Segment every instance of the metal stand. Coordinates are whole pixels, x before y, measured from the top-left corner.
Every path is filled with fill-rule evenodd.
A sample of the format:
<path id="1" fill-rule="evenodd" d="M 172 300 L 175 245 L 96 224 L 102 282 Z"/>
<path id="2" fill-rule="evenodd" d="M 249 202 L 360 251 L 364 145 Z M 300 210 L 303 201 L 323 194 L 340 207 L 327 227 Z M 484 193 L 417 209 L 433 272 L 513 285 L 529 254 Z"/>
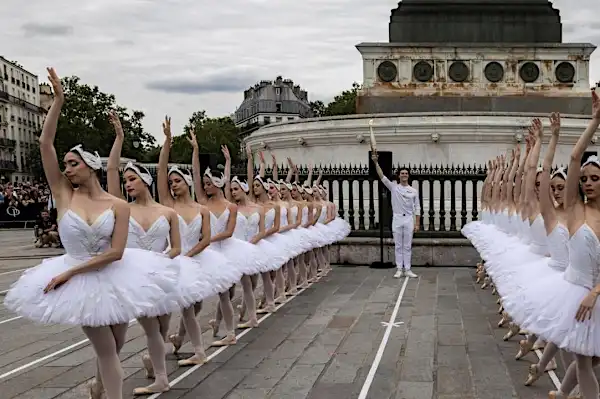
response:
<path id="1" fill-rule="evenodd" d="M 373 262 L 370 266 L 370 268 L 379 269 L 390 269 L 395 267 L 393 263 L 384 261 L 384 226 L 383 222 L 384 216 L 383 208 L 387 197 L 387 193 L 384 188 L 382 183 L 378 184 L 379 192 L 379 232 L 380 260 Z"/>

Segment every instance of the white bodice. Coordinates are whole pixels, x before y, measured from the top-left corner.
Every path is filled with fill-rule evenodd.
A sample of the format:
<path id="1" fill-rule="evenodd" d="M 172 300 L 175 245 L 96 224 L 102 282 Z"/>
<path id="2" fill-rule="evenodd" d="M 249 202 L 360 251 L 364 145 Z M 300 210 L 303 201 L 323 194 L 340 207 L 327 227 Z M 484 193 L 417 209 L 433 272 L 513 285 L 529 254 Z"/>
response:
<path id="1" fill-rule="evenodd" d="M 244 219 L 245 229 L 245 236 L 244 241 L 248 241 L 258 234 L 259 230 L 260 215 L 257 211 L 246 217 L 243 215 Z"/>
<path id="2" fill-rule="evenodd" d="M 94 222 L 90 225 L 73 211 L 69 209 L 65 213 L 61 218 L 58 223 L 60 237 L 67 254 L 73 257 L 86 259 L 105 251 L 110 247 L 115 222 L 113 209 L 108 209 L 99 215 Z"/>
<path id="3" fill-rule="evenodd" d="M 270 229 L 274 226 L 275 216 L 275 210 L 276 209 L 272 208 L 268 210 L 265 215 L 265 230 L 269 230 Z"/>
<path id="4" fill-rule="evenodd" d="M 308 216 L 309 210 L 308 212 L 308 207 L 303 207 L 302 210 L 302 223 L 304 226 L 307 222 L 308 224 Z"/>
<path id="5" fill-rule="evenodd" d="M 170 224 L 165 216 L 161 215 L 150 227 L 147 231 L 132 217 L 130 217 L 127 241 L 126 247 L 130 248 L 136 248 L 163 253 L 169 244 L 170 232 Z"/>
<path id="6" fill-rule="evenodd" d="M 245 241 L 247 236 L 247 231 L 248 227 L 247 218 L 242 214 L 238 212 L 237 215 L 236 219 L 236 223 L 233 234 L 233 237 Z"/>
<path id="7" fill-rule="evenodd" d="M 280 214 L 280 228 L 288 225 L 288 208 L 284 207 L 281 207 Z"/>
<path id="8" fill-rule="evenodd" d="M 569 232 L 566 226 L 560 223 L 558 223 L 547 238 L 548 248 L 551 258 L 549 264 L 550 268 L 564 272 L 568 265 L 569 261 L 569 250 L 568 246 L 569 238 Z"/>
<path id="9" fill-rule="evenodd" d="M 599 283 L 600 267 L 599 261 L 600 249 L 600 243 L 595 233 L 588 225 L 584 223 L 569 240 L 569 264 L 565 272 L 564 278 L 569 282 L 591 289 Z"/>
<path id="10" fill-rule="evenodd" d="M 327 218 L 327 206 L 323 204 L 320 215 L 318 219 L 319 224 L 320 223 L 324 223 Z"/>
<path id="11" fill-rule="evenodd" d="M 294 205 L 294 206 L 290 208 L 291 216 L 291 220 L 295 223 L 297 221 L 298 211 L 298 207 Z"/>
<path id="12" fill-rule="evenodd" d="M 194 218 L 188 225 L 181 215 L 178 215 L 179 219 L 179 227 L 181 239 L 182 249 L 182 254 L 185 254 L 198 244 L 202 237 L 202 214 L 198 213 Z"/>
<path id="13" fill-rule="evenodd" d="M 530 235 L 531 239 L 530 244 L 530 249 L 533 253 L 544 256 L 548 254 L 547 239 L 547 235 L 542 216 L 539 213 L 530 226 Z"/>
<path id="14" fill-rule="evenodd" d="M 229 208 L 226 208 L 221 215 L 217 216 L 212 212 L 210 212 L 211 226 L 211 238 L 218 234 L 222 233 L 226 228 L 228 223 L 230 212 Z M 220 248 L 224 241 L 219 241 L 211 243 L 211 247 L 212 246 L 216 248 Z M 237 226 L 237 220 L 236 218 L 236 228 Z"/>

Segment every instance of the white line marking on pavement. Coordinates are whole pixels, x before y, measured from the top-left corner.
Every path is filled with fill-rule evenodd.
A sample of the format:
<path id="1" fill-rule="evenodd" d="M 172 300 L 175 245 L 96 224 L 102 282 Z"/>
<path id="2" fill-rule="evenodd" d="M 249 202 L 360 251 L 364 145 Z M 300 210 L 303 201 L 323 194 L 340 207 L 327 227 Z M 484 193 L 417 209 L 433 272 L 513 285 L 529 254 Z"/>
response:
<path id="1" fill-rule="evenodd" d="M 172 388 L 189 376 L 201 367 L 203 365 L 195 365 L 170 382 L 169 386 Z M 277 306 L 276 310 L 280 309 L 284 305 L 294 299 L 298 296 L 308 288 L 315 283 L 310 283 L 308 287 L 300 289 L 297 294 L 289 299 L 285 302 Z M 207 359 L 209 361 L 213 359 L 226 350 L 229 346 L 225 346 L 219 348 L 208 356 Z M 251 331 L 254 328 L 244 329 L 240 334 L 236 335 L 236 339 L 239 339 Z M 268 313 L 261 317 L 258 321 L 259 324 L 265 320 L 269 317 L 275 313 Z M 163 393 L 156 393 L 148 397 L 148 399 L 154 399 L 159 397 Z"/>
<path id="2" fill-rule="evenodd" d="M 392 326 L 393 327 L 399 327 L 405 323 L 403 322 L 395 322 L 391 324 Z M 388 327 L 390 324 L 391 323 L 385 322 L 381 322 L 381 325 L 385 327 Z"/>
<path id="3" fill-rule="evenodd" d="M 8 319 L 2 320 L 0 321 L 0 325 L 13 321 L 18 320 L 22 318 L 22 316 L 15 316 L 17 317 L 13 317 Z"/>
<path id="4" fill-rule="evenodd" d="M 59 350 L 51 353 L 43 357 L 26 364 L 0 375 L 0 381 L 15 374 L 38 364 L 68 351 L 88 343 L 89 341 L 88 339 L 84 339 L 73 344 L 69 346 Z M 137 320 L 131 320 L 128 325 L 131 326 L 137 323 Z"/>
<path id="5" fill-rule="evenodd" d="M 358 399 L 366 399 L 368 393 L 371 386 L 385 350 L 388 341 L 392 332 L 402 299 L 410 277 L 406 277 L 399 294 L 394 308 L 392 314 L 388 323 L 382 340 L 364 384 L 359 395 Z"/>
<path id="6" fill-rule="evenodd" d="M 11 271 L 0 273 L 0 276 L 16 273 L 22 271 L 27 270 L 27 268 L 21 268 L 23 269 L 19 269 Z"/>

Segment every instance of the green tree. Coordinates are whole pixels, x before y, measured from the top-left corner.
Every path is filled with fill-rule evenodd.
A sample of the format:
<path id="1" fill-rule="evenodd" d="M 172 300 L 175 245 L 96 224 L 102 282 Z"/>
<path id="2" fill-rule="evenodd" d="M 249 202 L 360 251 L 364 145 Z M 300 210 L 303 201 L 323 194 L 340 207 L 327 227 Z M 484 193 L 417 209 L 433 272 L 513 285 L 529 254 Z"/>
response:
<path id="1" fill-rule="evenodd" d="M 322 101 L 318 100 L 316 101 L 310 102 L 310 106 L 313 114 L 313 117 L 319 117 L 324 116 L 326 106 L 325 105 Z"/>
<path id="2" fill-rule="evenodd" d="M 41 159 L 39 145 L 37 142 L 33 142 L 28 151 L 25 155 L 26 166 L 30 168 L 30 172 L 36 180 L 45 180 Z"/>
<path id="3" fill-rule="evenodd" d="M 347 115 L 356 114 L 356 101 L 358 92 L 361 88 L 361 85 L 354 81 L 350 90 L 346 90 L 334 97 L 334 99 L 322 109 L 322 114 L 319 116 L 326 116 Z"/>
<path id="4" fill-rule="evenodd" d="M 240 158 L 239 150 L 240 148 L 240 141 L 239 130 L 230 117 L 223 117 L 211 118 L 206 116 L 206 112 L 203 110 L 194 112 L 190 118 L 188 124 L 184 128 L 184 134 L 179 136 L 174 136 L 170 157 L 170 161 L 176 163 L 191 163 L 192 149 L 186 137 L 190 130 L 190 127 L 194 127 L 201 154 L 202 153 L 213 154 L 219 163 L 224 163 L 224 158 L 221 151 L 221 145 L 225 145 L 229 148 L 232 158 L 232 163 L 236 163 Z"/>
<path id="5" fill-rule="evenodd" d="M 91 86 L 81 83 L 77 76 L 62 78 L 63 89 L 65 93 L 65 102 L 59 119 L 55 145 L 59 157 L 63 156 L 68 150 L 78 144 L 83 144 L 89 151 L 97 151 L 102 156 L 108 156 L 115 136 L 114 131 L 108 120 L 108 111 L 115 109 L 120 116 L 125 134 L 125 139 L 122 156 L 142 161 L 146 159 L 146 153 L 155 147 L 155 140 L 153 136 L 144 131 L 142 123 L 145 114 L 140 111 L 129 111 L 124 107 L 117 104 L 114 95 L 101 92 L 97 86 Z"/>

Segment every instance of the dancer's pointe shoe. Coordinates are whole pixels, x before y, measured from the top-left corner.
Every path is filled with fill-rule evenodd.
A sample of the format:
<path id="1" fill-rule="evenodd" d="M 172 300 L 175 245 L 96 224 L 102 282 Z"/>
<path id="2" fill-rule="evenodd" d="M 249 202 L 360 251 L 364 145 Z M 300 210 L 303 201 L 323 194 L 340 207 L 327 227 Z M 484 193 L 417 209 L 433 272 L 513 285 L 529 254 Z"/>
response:
<path id="1" fill-rule="evenodd" d="M 498 310 L 498 314 L 502 314 L 504 311 L 503 305 L 501 303 Z"/>
<path id="2" fill-rule="evenodd" d="M 286 295 L 291 296 L 296 296 L 298 293 L 298 289 L 295 287 L 291 289 L 286 293 Z"/>
<path id="3" fill-rule="evenodd" d="M 228 334 L 226 337 L 220 340 L 214 341 L 211 345 L 211 346 L 216 347 L 220 347 L 224 346 L 235 345 L 237 342 L 236 336 L 232 334 Z"/>
<path id="4" fill-rule="evenodd" d="M 103 393 L 103 389 L 101 385 L 98 382 L 96 378 L 93 378 L 88 385 L 89 399 L 102 399 Z"/>
<path id="5" fill-rule="evenodd" d="M 506 326 L 504 325 L 510 321 L 508 314 L 505 312 L 502 313 L 502 317 L 501 319 L 498 323 L 498 327 L 500 328 Z"/>
<path id="6" fill-rule="evenodd" d="M 274 299 L 275 304 L 282 304 L 286 302 L 287 300 L 285 296 L 286 295 L 282 295 Z"/>
<path id="7" fill-rule="evenodd" d="M 259 326 L 259 325 L 258 321 L 254 320 L 255 321 L 250 321 L 243 323 L 238 324 L 237 327 L 239 329 L 246 329 L 255 328 Z"/>
<path id="8" fill-rule="evenodd" d="M 173 354 L 177 354 L 183 343 L 183 338 L 178 335 L 174 334 L 169 336 L 169 340 L 173 346 Z"/>
<path id="9" fill-rule="evenodd" d="M 259 314 L 274 313 L 276 310 L 274 305 L 267 305 L 266 307 L 258 309 L 256 313 Z"/>
<path id="10" fill-rule="evenodd" d="M 168 392 L 170 389 L 169 384 L 165 384 L 167 385 L 162 387 L 155 383 L 151 385 L 146 387 L 135 388 L 133 391 L 133 395 L 136 396 L 146 396 L 151 395 L 157 393 L 161 393 Z"/>
<path id="11" fill-rule="evenodd" d="M 304 282 L 300 284 L 300 289 L 304 289 L 308 288 L 310 284 L 309 283 L 307 279 L 305 282 L 304 280 Z"/>
<path id="12" fill-rule="evenodd" d="M 153 366 L 150 356 L 148 354 L 144 354 L 142 357 L 142 361 L 146 376 L 146 378 L 150 379 L 154 379 L 155 377 Z"/>
<path id="13" fill-rule="evenodd" d="M 530 344 L 528 340 L 521 340 L 519 343 L 520 348 L 519 351 L 515 357 L 515 360 L 519 360 L 525 356 L 530 352 L 532 348 L 532 344 Z"/>
<path id="14" fill-rule="evenodd" d="M 183 359 L 178 361 L 178 365 L 181 367 L 187 367 L 206 364 L 208 361 L 206 354 L 201 354 L 203 355 L 195 355 L 187 359 Z"/>
<path id="15" fill-rule="evenodd" d="M 537 364 L 533 364 L 529 366 L 529 373 L 527 379 L 525 383 L 525 386 L 530 386 L 536 382 L 541 376 L 544 373 L 541 373 Z"/>
<path id="16" fill-rule="evenodd" d="M 532 348 L 534 350 L 541 350 L 545 347 L 545 343 L 543 340 L 539 339 L 534 343 L 534 344 Z"/>
<path id="17" fill-rule="evenodd" d="M 495 286 L 493 286 L 492 293 L 492 295 L 497 295 L 497 291 Z"/>
<path id="18" fill-rule="evenodd" d="M 211 319 L 210 321 L 209 319 L 209 324 L 211 327 L 213 331 L 213 337 L 217 337 L 218 336 L 219 328 L 219 323 L 217 323 L 216 319 Z"/>
<path id="19" fill-rule="evenodd" d="M 513 323 L 510 323 L 509 327 L 509 331 L 504 335 L 503 340 L 506 341 L 510 340 L 510 339 L 516 335 L 517 335 L 520 330 L 520 327 L 517 325 Z"/>
<path id="20" fill-rule="evenodd" d="M 481 289 L 485 289 L 489 286 L 490 282 L 491 281 L 489 277 L 485 277 L 484 282 L 481 287 Z"/>
<path id="21" fill-rule="evenodd" d="M 496 304 L 500 305 L 501 303 L 501 297 L 499 297 L 496 302 Z"/>
<path id="22" fill-rule="evenodd" d="M 571 395 L 567 396 L 567 395 L 558 391 L 550 391 L 549 394 L 549 399 L 580 399 L 584 398 L 580 395 L 582 394 Z"/>
<path id="23" fill-rule="evenodd" d="M 548 364 L 545 369 L 545 373 L 546 372 L 552 371 L 557 369 L 557 364 L 555 359 L 553 358 Z"/>

